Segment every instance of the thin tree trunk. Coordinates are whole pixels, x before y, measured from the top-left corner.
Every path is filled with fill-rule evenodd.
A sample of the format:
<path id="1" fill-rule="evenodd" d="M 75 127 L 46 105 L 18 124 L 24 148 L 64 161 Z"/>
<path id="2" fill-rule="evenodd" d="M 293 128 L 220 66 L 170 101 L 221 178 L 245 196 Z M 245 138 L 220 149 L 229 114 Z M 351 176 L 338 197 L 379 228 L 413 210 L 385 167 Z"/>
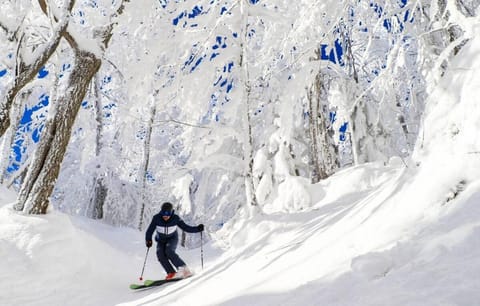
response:
<path id="1" fill-rule="evenodd" d="M 351 116 L 351 133 L 352 145 L 353 161 L 355 165 L 357 165 L 366 162 L 368 159 L 368 155 L 364 147 L 365 139 L 366 137 L 365 132 L 362 128 L 366 124 L 364 119 L 362 121 L 360 117 L 364 115 L 364 102 L 360 101 L 357 105 L 354 106 Z M 363 121 L 362 124 L 359 123 Z"/>
<path id="2" fill-rule="evenodd" d="M 150 156 L 151 134 L 152 136 L 153 127 L 157 109 L 156 108 L 155 101 L 153 101 L 153 105 L 152 107 L 151 114 L 146 133 L 144 145 L 143 167 L 142 172 L 142 200 L 140 212 L 140 217 L 138 229 L 141 231 L 143 230 L 143 225 L 145 218 L 146 195 L 147 189 L 146 187 L 148 170 L 149 168 Z"/>
<path id="3" fill-rule="evenodd" d="M 254 157 L 253 150 L 253 146 L 252 123 L 250 111 L 251 97 L 251 88 L 247 56 L 248 26 L 248 10 L 244 7 L 249 5 L 246 0 L 241 0 L 241 7 L 243 35 L 243 40 L 241 44 L 241 52 L 239 64 L 240 68 L 242 69 L 243 81 L 245 89 L 245 97 L 244 122 L 246 126 L 247 132 L 244 142 L 244 159 L 246 163 L 245 176 L 246 194 L 248 203 L 253 206 L 258 206 L 258 202 L 256 198 L 254 183 L 253 170 Z"/>
<path id="4" fill-rule="evenodd" d="M 322 104 L 322 98 L 327 101 L 327 95 L 329 86 L 328 81 L 322 72 L 320 65 L 319 70 L 316 75 L 311 87 L 306 89 L 309 115 L 308 130 L 310 142 L 309 159 L 310 177 L 311 183 L 315 184 L 321 180 L 326 178 L 333 173 L 335 169 L 339 167 L 338 153 L 338 149 L 333 138 L 335 134 L 330 126 L 330 129 L 327 124 L 328 120 L 326 116 L 329 110 L 326 104 Z M 321 53 L 320 49 L 315 49 L 315 56 L 311 58 L 311 61 L 321 61 Z"/>
<path id="5" fill-rule="evenodd" d="M 91 218 L 96 219 L 103 219 L 104 213 L 104 206 L 106 199 L 108 195 L 108 188 L 105 182 L 105 174 L 99 162 L 95 176 L 94 181 L 94 191 L 91 199 L 90 200 L 90 214 Z M 102 147 L 102 143 L 103 119 L 101 99 L 99 85 L 98 74 L 92 83 L 94 87 L 95 105 L 96 130 L 95 147 L 95 154 L 97 161 L 99 160 Z"/>
<path id="6" fill-rule="evenodd" d="M 9 157 L 11 153 L 11 148 L 14 143 L 16 134 L 20 123 L 21 114 L 19 105 L 13 105 L 13 112 L 14 116 L 13 123 L 6 131 L 3 136 L 2 143 L 0 146 L 1 153 L 0 151 L 0 184 L 4 183 L 6 173 L 9 162 Z M 30 91 L 22 92 L 21 97 L 13 100 L 18 102 L 14 104 L 19 104 L 18 100 L 25 101 L 31 93 L 31 89 Z"/>
<path id="7" fill-rule="evenodd" d="M 316 76 L 313 84 L 311 88 L 307 93 L 309 103 L 310 121 L 309 119 L 310 147 L 310 160 L 312 169 L 311 180 L 312 183 L 316 183 L 323 179 L 327 178 L 339 165 L 337 154 L 338 153 L 333 140 L 333 134 L 327 125 L 328 120 L 325 115 L 328 111 L 327 107 L 321 103 L 322 95 L 326 98 L 326 94 L 322 94 L 327 90 L 326 82 L 323 78 L 322 72 L 319 71 Z"/>
<path id="8" fill-rule="evenodd" d="M 104 178 L 99 173 L 95 179 L 93 196 L 91 200 L 91 208 L 92 206 L 91 217 L 97 220 L 103 219 L 104 215 L 104 209 L 103 209 L 105 201 L 108 195 L 108 187 L 106 186 Z"/>
<path id="9" fill-rule="evenodd" d="M 345 82 L 345 90 L 347 98 L 352 101 L 355 101 L 350 113 L 350 118 L 349 122 L 353 164 L 356 165 L 366 162 L 368 159 L 368 153 L 365 145 L 367 134 L 367 117 L 365 103 L 365 97 L 357 97 L 355 93 L 357 89 L 357 85 L 347 79 Z"/>
<path id="10" fill-rule="evenodd" d="M 319 100 L 314 92 L 313 85 L 312 88 L 308 90 L 307 94 L 308 98 L 309 120 L 308 128 L 309 126 L 310 146 L 310 151 L 309 153 L 310 157 L 311 177 L 310 179 L 312 184 L 319 182 L 322 177 L 322 171 L 320 166 L 319 155 L 319 129 L 318 118 Z"/>

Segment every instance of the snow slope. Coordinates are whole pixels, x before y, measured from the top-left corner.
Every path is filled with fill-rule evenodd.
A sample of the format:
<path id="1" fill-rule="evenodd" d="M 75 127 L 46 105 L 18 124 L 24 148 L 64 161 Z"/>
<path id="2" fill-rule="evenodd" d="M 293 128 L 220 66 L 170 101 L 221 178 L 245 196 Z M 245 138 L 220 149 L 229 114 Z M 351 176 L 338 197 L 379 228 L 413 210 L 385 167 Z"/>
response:
<path id="1" fill-rule="evenodd" d="M 459 305 L 463 306 L 478 305 L 480 298 L 480 238 L 480 160 L 479 117 L 480 29 L 476 26 L 474 38 L 451 65 L 450 72 L 440 81 L 431 94 L 424 123 L 423 139 L 419 142 L 412 160 L 403 161 L 393 158 L 388 165 L 368 164 L 346 169 L 319 184 L 307 187 L 313 206 L 300 212 L 269 211 L 246 218 L 240 214 L 212 236 L 205 248 L 205 270 L 200 269 L 200 249 L 187 250 L 179 248 L 180 253 L 197 273 L 193 278 L 149 291 L 130 292 L 127 286 L 138 278 L 145 254 L 143 234 L 130 229 L 110 227 L 97 222 L 53 212 L 45 216 L 26 216 L 14 212 L 11 207 L 15 195 L 0 186 L 0 305 L 392 305 Z M 145 278 L 163 277 L 163 272 L 151 253 L 148 259 Z"/>
<path id="2" fill-rule="evenodd" d="M 108 305 L 122 300 L 121 294 L 113 294 L 113 292 L 121 293 L 125 285 L 123 280 L 127 274 L 135 275 L 132 264 L 139 260 L 129 251 L 138 248 L 138 235 L 131 230 L 111 228 L 88 220 L 75 219 L 63 214 L 52 212 L 44 216 L 28 216 L 20 215 L 12 210 L 11 205 L 7 204 L 0 209 L 0 289 L 0 305 Z"/>
<path id="3" fill-rule="evenodd" d="M 450 72 L 438 83 L 431 95 L 424 124 L 423 138 L 419 142 L 412 160 L 403 161 L 393 158 L 388 166 L 370 164 L 344 170 L 323 182 L 311 187 L 310 196 L 314 205 L 311 209 L 296 213 L 277 213 L 266 215 L 257 215 L 249 221 L 233 220 L 215 239 L 226 251 L 198 277 L 154 293 L 125 305 L 397 305 L 476 305 L 480 299 L 480 259 L 479 226 L 480 170 L 479 109 L 478 105 L 480 61 L 480 27 L 473 26 L 474 38 L 451 64 Z"/>
<path id="4" fill-rule="evenodd" d="M 201 271 L 199 249 L 187 251 L 180 249 L 180 253 L 197 272 L 196 276 L 182 282 L 143 292 L 129 292 L 128 283 L 136 281 L 142 265 L 144 253 L 143 234 L 127 229 L 112 228 L 89 220 L 69 217 L 56 212 L 40 217 L 21 216 L 12 212 L 9 204 L 0 209 L 2 274 L 0 280 L 2 305 L 275 305 L 473 305 L 480 298 L 478 277 L 480 270 L 480 232 L 479 182 L 470 183 L 455 199 L 445 204 L 432 202 L 426 211 L 404 208 L 401 201 L 391 197 L 415 177 L 398 164 L 387 166 L 371 164 L 343 171 L 311 189 L 336 190 L 334 200 L 323 196 L 311 210 L 297 213 L 278 213 L 271 215 L 258 215 L 251 220 L 243 222 L 239 220 L 228 226 L 242 228 L 231 237 L 226 233 L 220 233 L 205 248 L 205 269 Z M 163 275 L 154 255 L 150 254 L 144 278 L 155 278 Z"/>
<path id="5" fill-rule="evenodd" d="M 243 229 L 235 235 L 227 251 L 217 260 L 207 263 L 207 269 L 195 278 L 157 291 L 143 298 L 121 305 L 472 305 L 480 298 L 478 277 L 480 248 L 478 234 L 480 229 L 478 218 L 480 211 L 478 205 L 480 184 L 476 182 L 465 189 L 458 198 L 446 206 L 432 202 L 430 210 L 435 210 L 436 205 L 440 206 L 435 216 L 420 211 L 404 213 L 412 218 L 396 218 L 402 215 L 401 202 L 387 199 L 397 190 L 396 186 L 414 178 L 401 169 L 374 165 L 368 165 L 346 171 L 328 180 L 325 184 L 330 188 L 352 185 L 359 189 L 344 188 L 343 194 L 333 202 L 321 201 L 310 211 L 293 214 L 278 214 L 270 216 L 258 216 L 245 224 L 237 224 Z M 358 186 L 357 179 L 367 183 L 363 186 Z M 384 180 L 375 181 L 380 173 Z"/>

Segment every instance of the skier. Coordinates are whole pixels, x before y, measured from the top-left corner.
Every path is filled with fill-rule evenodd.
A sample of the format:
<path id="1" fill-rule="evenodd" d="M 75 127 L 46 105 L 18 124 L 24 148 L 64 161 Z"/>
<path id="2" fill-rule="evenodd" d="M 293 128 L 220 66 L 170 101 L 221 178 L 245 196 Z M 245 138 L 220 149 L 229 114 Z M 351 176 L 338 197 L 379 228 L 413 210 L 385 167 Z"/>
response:
<path id="1" fill-rule="evenodd" d="M 168 280 L 176 278 L 185 278 L 191 276 L 192 272 L 188 268 L 185 263 L 176 252 L 176 248 L 178 243 L 178 237 L 177 226 L 186 232 L 193 233 L 202 232 L 204 229 L 204 225 L 200 224 L 197 226 L 189 226 L 176 214 L 171 203 L 167 202 L 162 204 L 160 213 L 156 214 L 153 218 L 146 232 L 146 245 L 149 249 L 152 245 L 152 236 L 155 230 L 157 231 L 155 238 L 157 245 L 157 257 L 167 274 L 165 279 Z"/>

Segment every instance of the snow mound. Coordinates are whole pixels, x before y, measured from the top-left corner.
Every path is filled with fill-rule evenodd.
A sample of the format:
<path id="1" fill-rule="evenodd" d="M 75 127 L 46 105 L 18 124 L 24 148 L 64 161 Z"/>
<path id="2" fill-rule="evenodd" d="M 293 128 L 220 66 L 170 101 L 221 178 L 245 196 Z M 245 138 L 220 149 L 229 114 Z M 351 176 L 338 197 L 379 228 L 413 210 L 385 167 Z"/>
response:
<path id="1" fill-rule="evenodd" d="M 290 212 L 299 211 L 309 208 L 311 205 L 311 198 L 307 186 L 309 185 L 308 181 L 304 178 L 298 177 L 293 177 L 289 176 L 281 183 L 279 185 L 278 197 L 274 200 L 272 206 L 276 208 L 280 211 Z M 266 210 L 269 211 L 269 207 L 267 205 Z M 274 211 L 276 210 L 271 209 L 270 212 Z"/>
<path id="2" fill-rule="evenodd" d="M 16 194 L 13 190 L 9 189 L 2 185 L 0 185 L 0 205 L 2 205 L 6 203 L 12 203 L 14 202 L 16 198 Z"/>
<path id="3" fill-rule="evenodd" d="M 108 295 L 108 291 L 114 291 L 121 298 L 119 292 L 125 292 L 128 285 L 128 278 L 139 273 L 132 271 L 132 258 L 122 250 L 117 249 L 83 229 L 80 221 L 72 221 L 71 217 L 57 212 L 52 212 L 46 215 L 23 215 L 13 210 L 10 204 L 0 208 L 0 270 L 0 299 L 2 305 L 89 305 L 112 304 L 112 297 Z M 101 225 L 94 225 L 90 220 L 82 226 L 95 226 L 98 235 Z M 135 267 L 140 267 L 139 262 Z"/>

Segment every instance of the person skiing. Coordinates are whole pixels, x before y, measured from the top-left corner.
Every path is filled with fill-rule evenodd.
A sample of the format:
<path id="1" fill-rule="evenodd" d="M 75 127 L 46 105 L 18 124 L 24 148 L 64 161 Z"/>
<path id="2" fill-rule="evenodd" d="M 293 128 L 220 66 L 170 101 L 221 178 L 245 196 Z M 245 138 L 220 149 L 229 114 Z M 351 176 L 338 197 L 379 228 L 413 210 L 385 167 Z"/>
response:
<path id="1" fill-rule="evenodd" d="M 191 276 L 192 272 L 188 268 L 185 263 L 176 252 L 176 248 L 178 243 L 179 238 L 178 237 L 177 226 L 186 232 L 193 233 L 202 232 L 204 229 L 204 225 L 192 226 L 186 224 L 175 212 L 171 203 L 166 202 L 161 205 L 161 211 L 153 217 L 152 221 L 147 229 L 145 238 L 147 248 L 152 247 L 152 235 L 156 229 L 155 241 L 157 242 L 157 258 L 167 274 L 165 279 L 168 280 L 176 278 L 185 278 Z"/>

